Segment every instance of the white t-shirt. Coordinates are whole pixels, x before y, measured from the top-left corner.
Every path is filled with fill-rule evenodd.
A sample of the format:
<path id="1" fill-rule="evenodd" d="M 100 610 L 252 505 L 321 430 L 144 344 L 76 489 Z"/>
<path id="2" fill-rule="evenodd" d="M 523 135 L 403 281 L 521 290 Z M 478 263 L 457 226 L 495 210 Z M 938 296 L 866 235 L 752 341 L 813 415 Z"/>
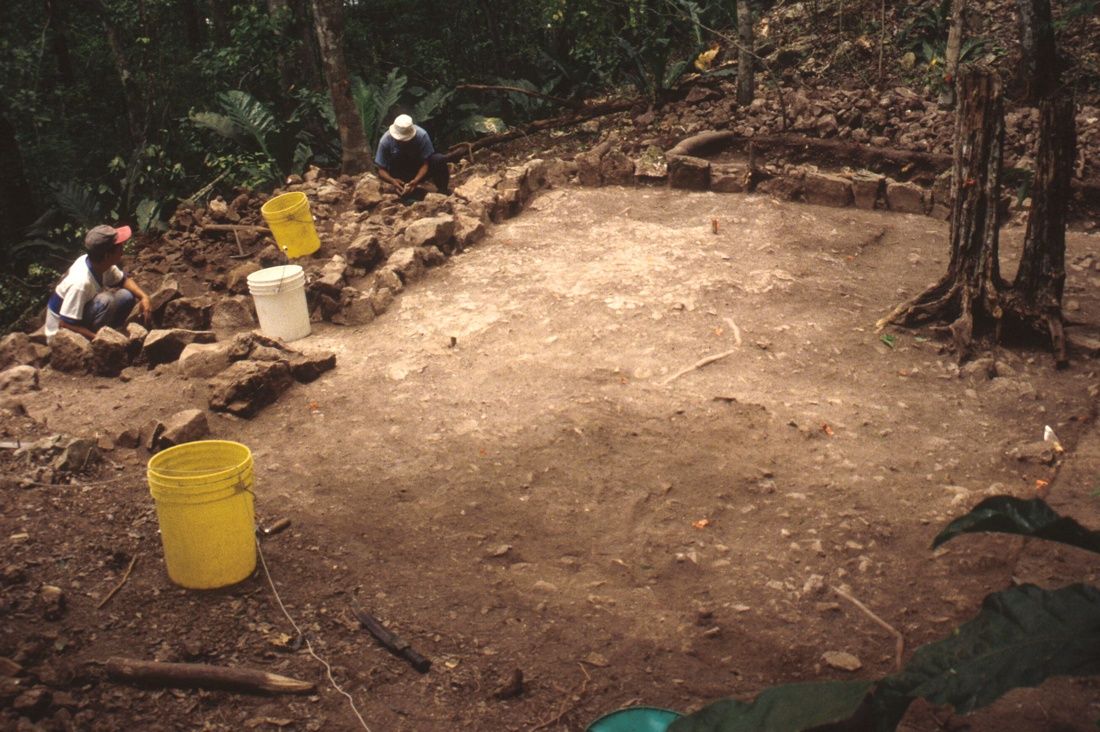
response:
<path id="1" fill-rule="evenodd" d="M 48 340 L 59 331 L 62 319 L 71 322 L 78 322 L 82 319 L 85 306 L 106 288 L 119 286 L 127 277 L 117 266 L 113 266 L 102 275 L 102 281 L 98 280 L 86 255 L 82 255 L 72 265 L 55 290 L 48 306 L 44 331 Z"/>

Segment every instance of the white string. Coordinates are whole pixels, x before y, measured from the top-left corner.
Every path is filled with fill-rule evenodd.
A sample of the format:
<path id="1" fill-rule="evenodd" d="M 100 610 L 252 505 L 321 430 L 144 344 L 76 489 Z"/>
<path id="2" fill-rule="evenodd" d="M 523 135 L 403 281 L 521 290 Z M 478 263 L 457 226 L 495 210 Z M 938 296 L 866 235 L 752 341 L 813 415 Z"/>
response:
<path id="1" fill-rule="evenodd" d="M 298 637 L 303 640 L 310 655 L 324 666 L 326 670 L 327 677 L 333 688 L 346 697 L 353 712 L 365 730 L 372 731 L 356 707 L 353 697 L 337 684 L 333 676 L 329 663 L 315 653 L 309 640 L 293 619 L 285 607 L 270 574 L 265 560 L 260 543 L 257 539 L 257 549 L 263 570 L 279 606 L 287 619 L 298 633 Z"/>

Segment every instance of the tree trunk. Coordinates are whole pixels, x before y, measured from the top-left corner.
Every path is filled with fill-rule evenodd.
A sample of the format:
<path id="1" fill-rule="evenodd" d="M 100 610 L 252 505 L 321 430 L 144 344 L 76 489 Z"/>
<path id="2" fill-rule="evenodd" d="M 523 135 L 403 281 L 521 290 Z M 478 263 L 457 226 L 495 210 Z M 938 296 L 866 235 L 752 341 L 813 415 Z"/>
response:
<path id="1" fill-rule="evenodd" d="M 197 0 L 184 0 L 181 4 L 185 33 L 188 49 L 193 53 L 197 53 L 201 50 L 203 42 L 203 32 L 204 20 L 197 5 Z"/>
<path id="2" fill-rule="evenodd" d="M 736 8 L 737 12 L 738 36 L 739 47 L 738 56 L 738 89 L 737 100 L 739 105 L 744 106 L 751 104 L 754 98 L 753 22 L 749 0 L 737 0 Z"/>
<path id="3" fill-rule="evenodd" d="M 23 229 L 33 222 L 35 215 L 33 196 L 25 174 L 15 130 L 4 115 L 0 112 L 0 168 L 5 172 L 0 178 L 0 231 L 5 242 L 16 242 Z"/>
<path id="4" fill-rule="evenodd" d="M 1049 0 L 1017 0 L 1020 22 L 1021 61 L 1019 68 L 1019 80 L 1023 90 L 1023 102 L 1033 105 L 1038 104 L 1039 100 L 1052 94 L 1057 85 L 1061 70 L 1057 56 L 1050 4 Z"/>
<path id="5" fill-rule="evenodd" d="M 365 136 L 361 119 L 351 97 L 350 84 L 343 48 L 343 15 L 342 0 L 312 0 L 316 30 L 324 70 L 332 101 L 342 146 L 342 171 L 346 174 L 357 174 L 368 170 L 371 164 L 371 145 Z"/>
<path id="6" fill-rule="evenodd" d="M 116 68 L 123 91 L 123 97 L 128 124 L 131 145 L 135 147 L 139 145 L 144 138 L 144 126 L 141 113 L 138 106 L 141 95 L 138 89 L 116 29 L 110 19 L 106 8 L 101 0 L 97 0 L 96 4 L 105 34 L 114 59 Z"/>
<path id="7" fill-rule="evenodd" d="M 291 13 L 288 0 L 267 0 L 268 13 L 275 23 L 280 36 L 284 36 L 291 25 Z M 295 80 L 290 65 L 291 61 L 285 54 L 280 54 L 277 60 L 278 69 L 283 93 L 287 92 L 293 85 Z"/>
<path id="8" fill-rule="evenodd" d="M 945 87 L 941 93 L 938 102 L 942 109 L 952 109 L 956 103 L 955 94 L 956 82 L 963 31 L 963 22 L 966 0 L 952 0 L 951 9 L 951 21 L 946 48 L 943 80 Z"/>
<path id="9" fill-rule="evenodd" d="M 1076 155 L 1075 106 L 1073 99 L 1067 92 L 1042 101 L 1040 108 L 1039 142 L 1034 179 L 1031 194 L 1031 204 L 1020 265 L 1012 289 L 1012 310 L 1035 325 L 1044 324 L 1050 335 L 1057 365 L 1063 365 L 1067 362 L 1061 306 L 1065 276 L 1064 262 L 1066 217 L 1074 159 Z"/>
<path id="10" fill-rule="evenodd" d="M 230 4 L 220 0 L 210 0 L 208 4 L 209 10 L 209 20 L 213 37 L 216 43 L 223 46 L 228 45 L 231 39 L 229 12 Z"/>
<path id="11" fill-rule="evenodd" d="M 74 82 L 74 74 L 68 47 L 64 19 L 58 0 L 45 0 L 45 8 L 49 19 L 49 23 L 52 28 L 52 46 L 62 84 L 67 87 L 71 87 Z"/>
<path id="12" fill-rule="evenodd" d="M 1004 127 L 1001 79 L 985 69 L 967 69 L 959 75 L 960 105 L 956 119 L 952 180 L 951 255 L 948 271 L 941 280 L 909 302 L 902 304 L 877 324 L 880 328 L 888 324 L 912 326 L 938 321 L 948 323 L 960 361 L 968 357 L 975 336 L 999 325 L 1003 313 L 1001 292 L 1004 288 L 999 269 L 999 244 L 997 206 L 1000 199 L 1000 182 Z"/>

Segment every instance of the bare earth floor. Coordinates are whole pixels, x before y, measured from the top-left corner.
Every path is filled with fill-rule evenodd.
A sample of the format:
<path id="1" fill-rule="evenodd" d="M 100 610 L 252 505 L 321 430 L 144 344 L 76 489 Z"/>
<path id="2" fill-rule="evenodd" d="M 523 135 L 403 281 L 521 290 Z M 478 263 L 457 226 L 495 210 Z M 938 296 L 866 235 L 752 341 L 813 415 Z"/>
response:
<path id="1" fill-rule="evenodd" d="M 900 333 L 888 344 L 872 326 L 892 306 L 937 278 L 947 267 L 947 225 L 924 217 L 782 204 L 765 197 L 606 188 L 550 191 L 480 244 L 409 287 L 383 317 L 359 329 L 318 326 L 302 348 L 336 350 L 338 367 L 313 384 L 296 386 L 251 422 L 211 416 L 214 437 L 243 441 L 255 452 L 257 511 L 261 518 L 291 517 L 293 528 L 264 542 L 263 551 L 285 603 L 374 730 L 580 730 L 604 712 L 638 702 L 686 711 L 725 696 L 751 697 L 770 684 L 888 674 L 894 668 L 894 639 L 832 590 L 846 590 L 903 633 L 909 649 L 939 638 L 976 613 L 983 595 L 1022 580 L 1049 586 L 1099 579 L 1084 553 L 994 537 L 967 537 L 932 553 L 931 539 L 945 523 L 990 493 L 1029 496 L 1054 469 L 1005 456 L 1008 449 L 1039 440 L 1049 424 L 1070 449 L 1049 499 L 1057 509 L 1099 527 L 1100 441 L 1093 430 L 1097 362 L 1079 358 L 1060 372 L 1041 348 L 997 351 L 997 378 L 961 376 L 952 356 L 922 334 Z M 285 649 L 291 630 L 261 576 L 213 594 L 180 591 L 165 576 L 141 454 L 118 450 L 121 482 L 97 489 L 43 488 L 4 497 L 3 536 L 40 521 L 9 562 L 37 554 L 55 559 L 28 566 L 34 582 L 64 585 L 71 609 L 59 623 L 20 621 L 0 634 L 5 649 L 46 630 L 43 661 L 74 666 L 115 654 L 255 666 L 319 682 L 316 697 L 254 698 L 222 693 L 131 690 L 105 681 L 92 671 L 77 671 L 71 694 L 90 701 L 101 729 L 358 729 L 353 713 L 308 654 Z M 105 412 L 109 426 L 137 424 L 206 402 L 207 387 L 163 367 L 126 383 L 49 374 L 27 409 L 54 430 L 91 435 Z M 1010 695 L 972 720 L 976 730 L 1090 729 L 1100 714 L 1100 683 L 1065 679 Z M 352 604 L 371 610 L 435 663 L 424 677 L 377 647 L 351 618 Z M 1100 323 L 1100 273 L 1069 271 L 1066 300 L 1072 320 Z M 103 611 L 93 608 L 122 574 L 114 553 L 142 554 L 128 583 Z M 913 730 L 939 730 L 948 712 L 915 705 L 904 725 Z M 1100 253 L 1100 236 L 1070 235 L 1067 259 Z M 827 651 L 847 651 L 863 663 L 855 673 L 830 668 L 821 657 Z M 1023 230 L 1004 231 L 1005 269 L 1011 275 Z M 526 690 L 511 700 L 494 696 L 519 668 Z M 702 359 L 723 354 L 719 361 L 679 374 Z"/>

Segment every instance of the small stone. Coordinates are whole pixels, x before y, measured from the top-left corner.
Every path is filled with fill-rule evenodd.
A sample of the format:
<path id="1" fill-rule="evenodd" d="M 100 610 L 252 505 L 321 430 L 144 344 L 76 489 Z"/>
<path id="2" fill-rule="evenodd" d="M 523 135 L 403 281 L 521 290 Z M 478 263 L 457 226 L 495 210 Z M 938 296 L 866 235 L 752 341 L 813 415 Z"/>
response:
<path id="1" fill-rule="evenodd" d="M 39 592 L 39 600 L 42 607 L 42 614 L 45 619 L 50 620 L 56 620 L 60 618 L 64 612 L 66 603 L 64 593 L 59 587 L 52 585 L 43 585 Z"/>
<path id="2" fill-rule="evenodd" d="M 12 395 L 25 394 L 39 389 L 39 369 L 29 365 L 18 365 L 0 372 L 0 393 Z"/>
<path id="3" fill-rule="evenodd" d="M 542 580 L 538 580 L 533 584 L 533 589 L 537 591 L 551 594 L 556 593 L 560 590 L 558 588 L 555 584 Z"/>
<path id="4" fill-rule="evenodd" d="M 836 669 L 851 672 L 857 671 L 862 668 L 862 662 L 855 656 L 846 652 L 828 651 L 822 655 L 821 660 L 827 665 Z"/>
<path id="5" fill-rule="evenodd" d="M 188 409 L 174 415 L 165 423 L 164 430 L 156 441 L 156 446 L 158 450 L 202 439 L 210 433 L 206 412 L 199 409 Z"/>

